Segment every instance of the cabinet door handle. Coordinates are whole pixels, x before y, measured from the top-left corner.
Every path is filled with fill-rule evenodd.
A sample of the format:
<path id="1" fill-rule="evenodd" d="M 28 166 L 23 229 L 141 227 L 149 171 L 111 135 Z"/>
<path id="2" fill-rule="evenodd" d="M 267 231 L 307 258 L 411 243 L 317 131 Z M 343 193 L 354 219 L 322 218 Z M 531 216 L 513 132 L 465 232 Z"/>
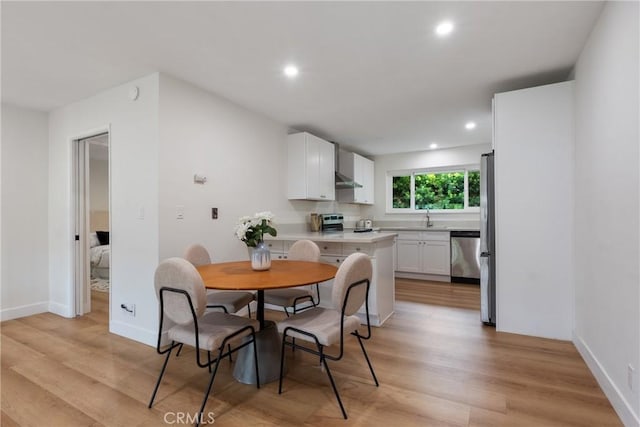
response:
<path id="1" fill-rule="evenodd" d="M 326 198 L 326 195 L 320 195 L 321 198 Z"/>

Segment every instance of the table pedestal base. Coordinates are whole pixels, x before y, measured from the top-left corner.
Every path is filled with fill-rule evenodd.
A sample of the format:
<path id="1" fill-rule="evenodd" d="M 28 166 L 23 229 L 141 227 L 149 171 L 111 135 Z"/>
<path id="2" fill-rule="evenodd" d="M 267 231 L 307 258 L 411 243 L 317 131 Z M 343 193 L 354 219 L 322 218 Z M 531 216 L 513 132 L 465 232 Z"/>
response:
<path id="1" fill-rule="evenodd" d="M 259 373 L 261 384 L 265 384 L 279 379 L 281 344 L 281 340 L 274 322 L 266 320 L 264 328 L 256 332 Z M 243 348 L 236 353 L 235 367 L 233 373 L 234 378 L 241 383 L 246 384 L 256 384 L 254 354 L 252 344 Z M 283 375 L 287 370 L 286 361 Z"/>

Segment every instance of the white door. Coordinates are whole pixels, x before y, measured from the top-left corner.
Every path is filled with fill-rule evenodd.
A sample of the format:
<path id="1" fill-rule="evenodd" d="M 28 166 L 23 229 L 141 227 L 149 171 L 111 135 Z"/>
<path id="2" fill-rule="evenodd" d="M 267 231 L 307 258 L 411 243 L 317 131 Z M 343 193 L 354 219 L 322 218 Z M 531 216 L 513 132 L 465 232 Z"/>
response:
<path id="1" fill-rule="evenodd" d="M 319 144 L 319 181 L 320 193 L 319 195 L 321 200 L 335 200 L 335 159 L 334 144 L 328 142 L 320 139 Z"/>
<path id="2" fill-rule="evenodd" d="M 414 240 L 398 240 L 396 244 L 397 258 L 397 271 L 418 273 L 422 272 L 422 258 L 421 256 L 422 242 Z"/>
<path id="3" fill-rule="evenodd" d="M 88 237 L 89 227 L 89 207 L 90 203 L 89 186 L 89 147 L 86 138 L 74 141 L 73 147 L 75 210 L 75 234 L 74 238 L 75 258 L 74 278 L 75 284 L 75 307 L 76 315 L 82 315 L 91 311 L 90 272 L 89 241 Z"/>
<path id="4" fill-rule="evenodd" d="M 450 273 L 450 246 L 448 241 L 424 241 L 422 246 L 423 266 L 423 272 L 428 274 L 449 275 Z"/>
<path id="5" fill-rule="evenodd" d="M 320 186 L 320 146 L 316 140 L 316 138 L 311 135 L 306 135 L 305 147 L 306 149 L 306 180 L 307 186 L 306 197 L 312 199 L 316 199 L 320 198 L 321 189 Z"/>

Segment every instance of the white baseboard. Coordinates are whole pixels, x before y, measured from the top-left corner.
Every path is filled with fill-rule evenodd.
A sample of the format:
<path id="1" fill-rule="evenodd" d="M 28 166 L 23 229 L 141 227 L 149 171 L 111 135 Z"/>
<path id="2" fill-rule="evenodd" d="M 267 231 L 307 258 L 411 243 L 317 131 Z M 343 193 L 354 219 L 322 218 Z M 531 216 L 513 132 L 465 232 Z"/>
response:
<path id="1" fill-rule="evenodd" d="M 632 406 L 624 397 L 620 390 L 612 380 L 584 340 L 574 332 L 573 337 L 574 344 L 594 376 L 616 412 L 625 426 L 630 427 L 640 427 L 640 418 L 638 414 L 634 413 Z"/>
<path id="2" fill-rule="evenodd" d="M 395 271 L 395 278 L 400 278 L 422 280 L 434 281 L 445 282 L 451 282 L 451 277 L 447 275 L 440 275 L 417 273 L 405 272 Z"/>
<path id="3" fill-rule="evenodd" d="M 45 302 L 41 302 L 14 307 L 4 309 L 0 310 L 0 321 L 5 321 L 19 318 L 33 315 L 43 313 L 49 311 L 48 308 L 49 304 L 46 300 Z"/>
<path id="4" fill-rule="evenodd" d="M 153 331 L 142 328 L 127 323 L 111 320 L 109 327 L 109 332 L 155 347 L 157 344 L 157 331 Z"/>

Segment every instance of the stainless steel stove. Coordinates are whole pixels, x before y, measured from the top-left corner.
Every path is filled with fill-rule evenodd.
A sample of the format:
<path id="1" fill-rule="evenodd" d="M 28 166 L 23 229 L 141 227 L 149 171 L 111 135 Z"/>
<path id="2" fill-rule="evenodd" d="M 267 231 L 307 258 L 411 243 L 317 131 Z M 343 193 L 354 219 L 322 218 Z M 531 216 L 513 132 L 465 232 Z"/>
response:
<path id="1" fill-rule="evenodd" d="M 343 214 L 337 213 L 332 213 L 328 214 L 322 214 L 322 232 L 341 232 L 345 229 L 343 224 L 344 222 Z"/>

